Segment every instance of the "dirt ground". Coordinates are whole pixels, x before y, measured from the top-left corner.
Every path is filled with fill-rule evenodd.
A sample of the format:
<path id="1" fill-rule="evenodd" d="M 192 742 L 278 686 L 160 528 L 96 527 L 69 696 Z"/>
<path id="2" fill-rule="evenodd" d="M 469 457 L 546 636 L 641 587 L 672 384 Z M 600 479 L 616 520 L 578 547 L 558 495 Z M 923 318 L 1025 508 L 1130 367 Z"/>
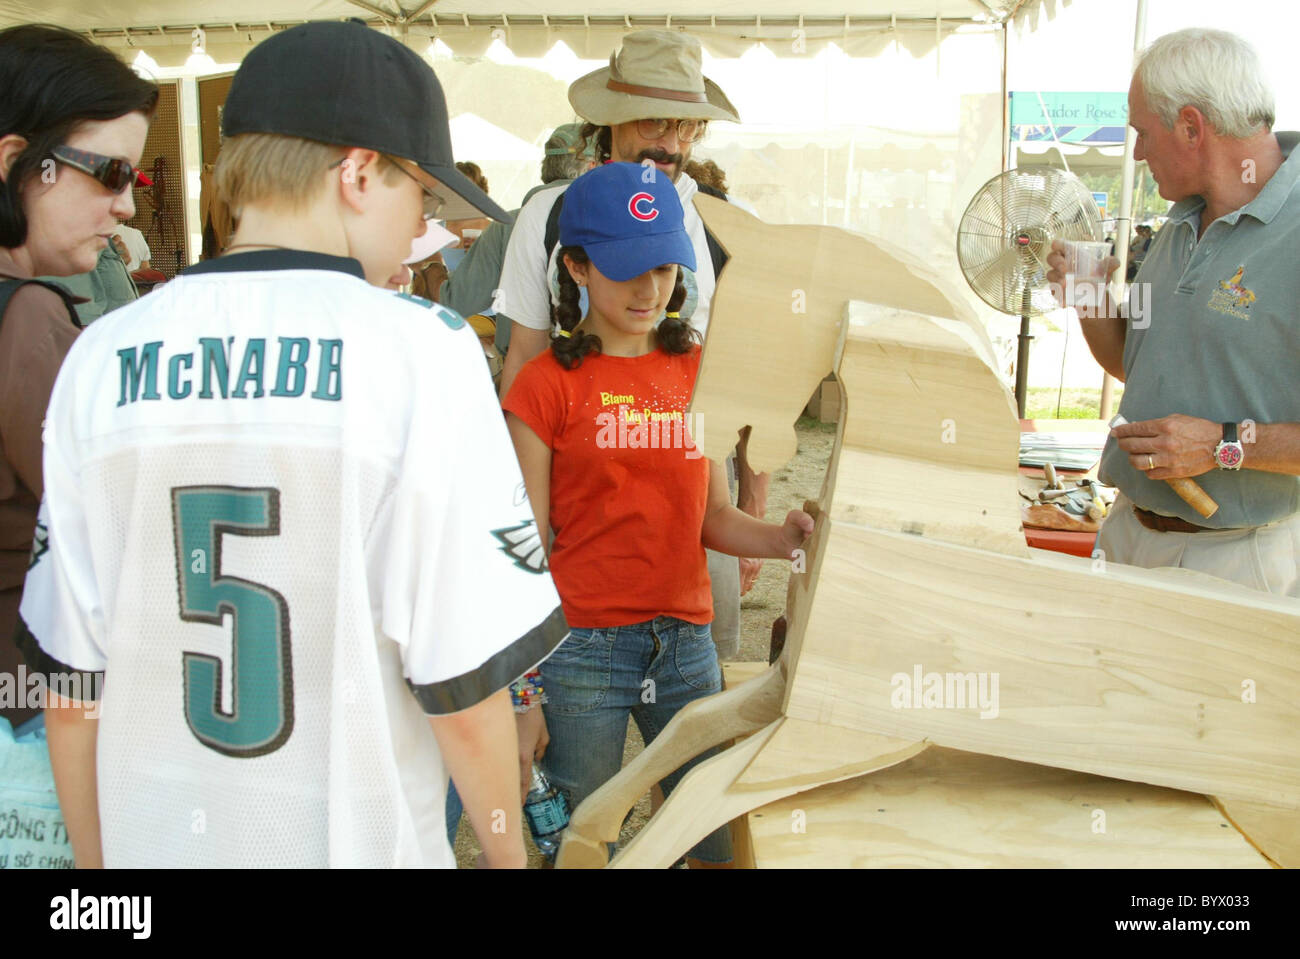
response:
<path id="1" fill-rule="evenodd" d="M 781 522 L 788 511 L 819 495 L 834 438 L 835 426 L 804 417 L 797 422 L 798 452 L 792 461 L 772 476 L 765 519 L 771 522 Z M 741 645 L 739 661 L 767 662 L 771 624 L 783 611 L 790 564 L 769 560 L 764 564 L 754 588 L 741 599 Z M 454 849 L 459 868 L 472 868 L 480 849 L 467 819 L 463 819 Z M 638 803 L 625 823 L 620 838 L 625 843 L 643 826 L 651 813 L 648 793 Z M 643 744 L 635 724 L 629 721 L 629 733 L 624 758 L 625 765 L 642 750 Z M 543 859 L 528 840 L 530 869 L 542 867 Z"/>

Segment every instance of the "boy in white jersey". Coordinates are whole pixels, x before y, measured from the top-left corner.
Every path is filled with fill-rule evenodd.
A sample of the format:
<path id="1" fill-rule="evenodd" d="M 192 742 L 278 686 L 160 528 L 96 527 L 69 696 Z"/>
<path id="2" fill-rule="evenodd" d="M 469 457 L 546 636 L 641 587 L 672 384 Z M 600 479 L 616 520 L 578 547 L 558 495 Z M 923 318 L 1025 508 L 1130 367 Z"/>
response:
<path id="1" fill-rule="evenodd" d="M 454 312 L 375 289 L 396 271 L 430 216 L 506 215 L 453 168 L 444 97 L 431 69 L 413 51 L 358 22 L 309 24 L 275 35 L 249 54 L 235 77 L 224 111 L 225 143 L 216 175 L 240 222 L 228 255 L 204 263 L 88 331 L 65 361 L 51 399 L 45 435 L 47 537 L 39 537 L 22 609 L 27 658 L 53 679 L 46 724 L 60 801 L 79 866 L 455 865 L 442 823 L 447 776 L 453 775 L 490 865 L 523 866 L 516 727 L 506 686 L 547 656 L 566 634 L 550 575 L 514 558 L 532 515 L 476 338 Z"/>

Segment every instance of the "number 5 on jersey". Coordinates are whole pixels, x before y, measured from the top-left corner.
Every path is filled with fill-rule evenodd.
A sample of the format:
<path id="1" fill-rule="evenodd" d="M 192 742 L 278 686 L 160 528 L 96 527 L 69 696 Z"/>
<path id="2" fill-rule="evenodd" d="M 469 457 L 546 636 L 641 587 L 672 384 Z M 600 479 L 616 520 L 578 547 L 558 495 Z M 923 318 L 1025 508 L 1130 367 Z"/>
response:
<path id="1" fill-rule="evenodd" d="M 216 656 L 193 652 L 183 652 L 183 676 L 186 719 L 192 732 L 206 746 L 231 757 L 249 758 L 273 752 L 286 742 L 293 728 L 293 694 L 288 603 L 270 587 L 222 573 L 222 536 L 279 536 L 279 490 L 272 488 L 244 488 L 221 486 L 173 487 L 172 504 L 178 574 L 180 619 L 220 626 L 226 613 L 233 617 L 231 662 L 232 706 L 230 713 L 222 711 L 222 664 Z"/>

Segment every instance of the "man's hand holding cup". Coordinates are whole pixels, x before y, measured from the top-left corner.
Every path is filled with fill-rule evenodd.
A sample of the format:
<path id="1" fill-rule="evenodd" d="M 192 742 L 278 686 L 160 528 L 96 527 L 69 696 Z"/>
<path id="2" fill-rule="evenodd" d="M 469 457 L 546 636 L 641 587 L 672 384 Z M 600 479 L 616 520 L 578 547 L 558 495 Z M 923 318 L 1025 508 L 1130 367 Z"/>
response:
<path id="1" fill-rule="evenodd" d="M 1046 260 L 1049 268 L 1046 278 L 1058 303 L 1063 307 L 1074 307 L 1082 320 L 1107 315 L 1106 286 L 1119 266 L 1118 258 L 1108 255 L 1109 242 L 1071 241 L 1056 239 Z"/>

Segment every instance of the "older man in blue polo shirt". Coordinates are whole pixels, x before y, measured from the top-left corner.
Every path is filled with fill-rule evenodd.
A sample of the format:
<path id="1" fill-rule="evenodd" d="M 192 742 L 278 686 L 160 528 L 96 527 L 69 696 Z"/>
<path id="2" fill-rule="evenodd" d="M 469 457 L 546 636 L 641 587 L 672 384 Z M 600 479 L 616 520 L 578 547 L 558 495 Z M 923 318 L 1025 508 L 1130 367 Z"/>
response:
<path id="1" fill-rule="evenodd" d="M 1099 364 L 1126 383 L 1120 413 L 1129 423 L 1115 428 L 1102 456 L 1101 477 L 1122 491 L 1099 536 L 1098 545 L 1108 560 L 1146 567 L 1174 566 L 1198 570 L 1274 594 L 1300 596 L 1300 226 L 1300 156 L 1291 153 L 1300 135 L 1271 132 L 1275 104 L 1254 49 L 1233 34 L 1192 28 L 1159 38 L 1142 54 L 1129 93 L 1129 122 L 1137 132 L 1135 159 L 1146 160 L 1162 196 L 1176 203 L 1143 262 L 1124 308 L 1079 312 L 1085 336 Z M 1220 506 L 1209 519 L 1198 515 L 1164 480 L 1192 476 Z M 1064 259 L 1059 250 L 1049 257 L 1050 280 L 1064 282 Z"/>

